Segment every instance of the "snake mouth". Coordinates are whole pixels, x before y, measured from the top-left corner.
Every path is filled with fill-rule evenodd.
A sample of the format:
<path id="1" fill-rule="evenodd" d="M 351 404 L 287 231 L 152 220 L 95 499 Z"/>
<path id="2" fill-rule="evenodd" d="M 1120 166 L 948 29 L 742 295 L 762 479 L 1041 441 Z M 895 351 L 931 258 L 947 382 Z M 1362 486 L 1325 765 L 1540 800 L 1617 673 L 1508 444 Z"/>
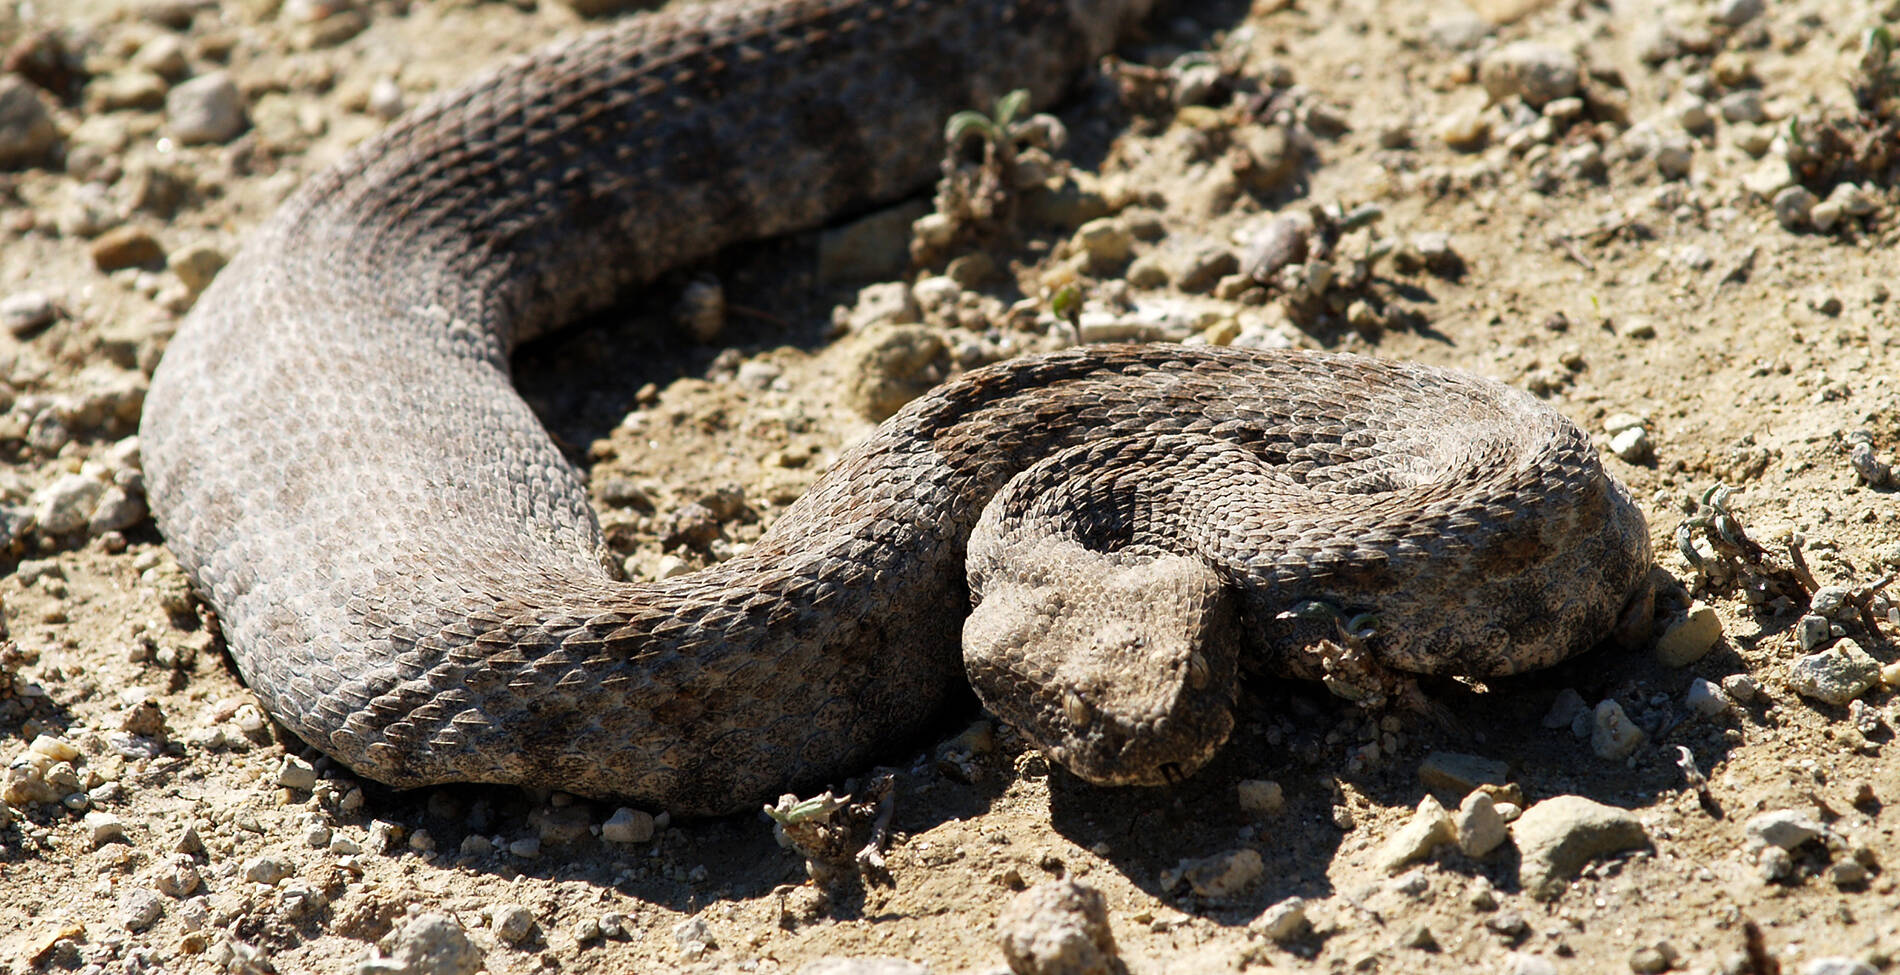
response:
<path id="1" fill-rule="evenodd" d="M 1159 766 L 1158 770 L 1163 780 L 1164 784 L 1171 787 L 1179 784 L 1185 780 L 1187 776 L 1182 770 L 1179 764 L 1174 762 L 1167 762 Z"/>

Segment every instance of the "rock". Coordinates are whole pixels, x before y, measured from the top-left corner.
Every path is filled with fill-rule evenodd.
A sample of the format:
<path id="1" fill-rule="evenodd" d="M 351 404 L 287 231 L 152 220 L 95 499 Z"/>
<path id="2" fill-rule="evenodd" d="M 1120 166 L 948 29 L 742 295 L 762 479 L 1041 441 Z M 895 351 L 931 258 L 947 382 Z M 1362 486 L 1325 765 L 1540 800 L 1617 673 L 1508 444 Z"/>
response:
<path id="1" fill-rule="evenodd" d="M 183 144 L 224 143 L 238 135 L 247 125 L 241 94 L 227 72 L 217 71 L 180 83 L 168 93 L 165 100 L 169 134 Z"/>
<path id="2" fill-rule="evenodd" d="M 912 399 L 938 384 L 943 379 L 937 361 L 947 351 L 942 340 L 931 328 L 919 325 L 890 325 L 871 328 L 863 333 L 848 398 L 861 414 L 874 421 L 882 421 Z"/>
<path id="3" fill-rule="evenodd" d="M 1186 880 L 1196 896 L 1212 900 L 1226 899 L 1240 894 L 1257 882 L 1264 869 L 1264 862 L 1256 850 L 1242 848 L 1180 863 L 1170 876 L 1176 878 L 1171 882 L 1164 880 L 1164 886 L 1171 888 L 1182 879 Z"/>
<path id="4" fill-rule="evenodd" d="M 1463 51 L 1476 49 L 1492 31 L 1492 25 L 1483 18 L 1460 5 L 1450 11 L 1436 15 L 1428 23 L 1426 28 L 1427 36 L 1434 45 L 1449 51 Z"/>
<path id="5" fill-rule="evenodd" d="M 1759 89 L 1748 88 L 1732 92 L 1722 97 L 1719 103 L 1720 112 L 1725 121 L 1732 123 L 1742 123 L 1757 124 L 1768 121 L 1762 93 Z"/>
<path id="6" fill-rule="evenodd" d="M 1303 212 L 1293 210 L 1286 213 L 1271 216 L 1250 233 L 1241 266 L 1243 273 L 1260 283 L 1271 283 L 1280 270 L 1288 266 L 1304 262 L 1308 255 L 1308 243 L 1313 230 L 1312 218 Z"/>
<path id="7" fill-rule="evenodd" d="M 1745 831 L 1753 845 L 1770 846 L 1792 851 L 1806 843 L 1823 838 L 1828 832 L 1827 828 L 1810 817 L 1792 810 L 1770 810 L 1750 818 L 1745 825 Z"/>
<path id="8" fill-rule="evenodd" d="M 1841 618 L 1844 610 L 1850 607 L 1851 592 L 1847 587 L 1830 585 L 1818 588 L 1810 598 L 1809 612 L 1822 617 Z"/>
<path id="9" fill-rule="evenodd" d="M 1660 137 L 1655 149 L 1654 158 L 1659 174 L 1665 179 L 1680 179 L 1688 177 L 1693 167 L 1695 144 L 1686 134 L 1672 132 Z"/>
<path id="10" fill-rule="evenodd" d="M 155 890 L 143 887 L 136 887 L 127 891 L 118 902 L 117 917 L 120 924 L 132 932 L 143 931 L 157 921 L 163 912 L 164 898 Z"/>
<path id="11" fill-rule="evenodd" d="M 172 897 L 181 899 L 189 896 L 201 886 L 202 878 L 191 856 L 175 853 L 170 856 L 166 867 L 155 879 L 155 885 L 160 892 Z"/>
<path id="12" fill-rule="evenodd" d="M 1736 702 L 1746 704 L 1754 702 L 1760 694 L 1760 685 L 1756 679 L 1746 674 L 1733 674 L 1724 677 L 1720 682 L 1721 688 Z"/>
<path id="13" fill-rule="evenodd" d="M 400 86 L 392 78 L 384 77 L 374 80 L 367 95 L 365 106 L 370 113 L 385 120 L 392 120 L 401 114 L 405 107 L 405 96 Z"/>
<path id="14" fill-rule="evenodd" d="M 1832 626 L 1824 616 L 1808 614 L 1798 618 L 1795 629 L 1798 643 L 1803 650 L 1812 650 L 1829 642 L 1832 637 Z"/>
<path id="15" fill-rule="evenodd" d="M 1591 740 L 1592 751 L 1599 757 L 1608 760 L 1620 760 L 1632 754 L 1645 738 L 1643 731 L 1632 723 L 1621 706 L 1613 699 L 1606 699 L 1598 704 L 1593 713 Z"/>
<path id="16" fill-rule="evenodd" d="M 1461 852 L 1474 859 L 1482 858 L 1501 845 L 1508 836 L 1508 828 L 1492 797 L 1483 791 L 1474 791 L 1466 796 L 1452 822 L 1457 844 Z"/>
<path id="17" fill-rule="evenodd" d="M 176 79 L 185 75 L 189 69 L 188 51 L 185 42 L 177 34 L 163 33 L 154 36 L 142 44 L 132 58 L 133 65 L 168 79 Z"/>
<path id="18" fill-rule="evenodd" d="M 1719 686 L 1701 678 L 1693 678 L 1682 703 L 1691 710 L 1705 717 L 1715 717 L 1729 711 L 1734 706 L 1729 697 Z"/>
<path id="19" fill-rule="evenodd" d="M 277 784 L 283 787 L 306 792 L 314 790 L 317 780 L 316 771 L 310 763 L 294 755 L 285 755 L 277 776 Z"/>
<path id="20" fill-rule="evenodd" d="M 1522 888 L 1539 900 L 1551 900 L 1561 896 L 1565 886 L 1590 861 L 1622 852 L 1649 847 L 1650 841 L 1640 820 L 1630 811 L 1598 803 L 1580 796 L 1562 795 L 1535 804 L 1524 811 L 1510 829 L 1520 853 L 1519 881 Z"/>
<path id="21" fill-rule="evenodd" d="M 254 857 L 244 862 L 242 869 L 243 878 L 248 882 L 274 886 L 295 873 L 290 866 L 275 859 L 267 857 Z"/>
<path id="22" fill-rule="evenodd" d="M 1845 706 L 1877 683 L 1880 678 L 1880 664 L 1852 638 L 1841 640 L 1829 649 L 1800 657 L 1790 665 L 1789 685 L 1799 694 L 1837 707 Z"/>
<path id="23" fill-rule="evenodd" d="M 1417 774 L 1422 784 L 1432 791 L 1462 796 L 1483 785 L 1503 785 L 1508 781 L 1509 767 L 1505 762 L 1480 756 L 1453 752 L 1433 751 L 1421 762 Z"/>
<path id="24" fill-rule="evenodd" d="M 1176 286 L 1184 292 L 1201 293 L 1209 291 L 1221 278 L 1235 273 L 1239 268 L 1239 260 L 1233 251 L 1226 247 L 1215 243 L 1205 243 L 1184 253 L 1177 263 L 1172 277 Z"/>
<path id="25" fill-rule="evenodd" d="M 820 284 L 854 281 L 886 280 L 904 275 L 910 264 L 909 240 L 913 222 L 929 212 L 928 202 L 916 200 L 873 212 L 856 220 L 820 233 L 816 274 Z"/>
<path id="26" fill-rule="evenodd" d="M 601 837 L 608 842 L 623 844 L 637 844 L 649 842 L 655 833 L 654 817 L 644 811 L 623 807 L 616 810 L 602 826 Z"/>
<path id="27" fill-rule="evenodd" d="M 90 253 L 96 267 L 101 271 L 110 272 L 130 267 L 155 266 L 162 263 L 165 257 L 164 250 L 155 237 L 145 229 L 129 225 L 121 225 L 103 233 L 91 244 Z"/>
<path id="28" fill-rule="evenodd" d="M 1461 152 L 1474 152 L 1483 148 L 1490 138 L 1491 128 L 1485 105 L 1481 103 L 1468 103 L 1454 108 L 1444 114 L 1435 127 L 1436 134 L 1448 148 Z"/>
<path id="29" fill-rule="evenodd" d="M 473 975 L 485 965 L 484 955 L 471 941 L 459 923 L 444 914 L 429 913 L 418 916 L 385 941 L 390 953 L 386 956 L 373 949 L 371 959 L 358 970 L 363 975 Z"/>
<path id="30" fill-rule="evenodd" d="M 1620 431 L 1611 438 L 1609 445 L 1610 452 L 1627 463 L 1640 464 L 1650 459 L 1654 448 L 1644 427 L 1637 426 Z"/>
<path id="31" fill-rule="evenodd" d="M 97 479 L 81 474 L 66 474 L 35 492 L 31 502 L 36 523 L 43 534 L 50 536 L 62 535 L 86 527 L 91 514 L 106 489 L 106 485 Z"/>
<path id="32" fill-rule="evenodd" d="M 0 328 L 17 337 L 25 337 L 53 323 L 58 313 L 57 307 L 45 292 L 28 290 L 11 294 L 0 300 Z"/>
<path id="33" fill-rule="evenodd" d="M 84 827 L 90 832 L 92 847 L 96 849 L 112 842 L 122 841 L 126 839 L 124 826 L 119 817 L 112 814 L 96 811 L 87 812 L 83 820 Z"/>
<path id="34" fill-rule="evenodd" d="M 1529 41 L 1518 41 L 1497 49 L 1483 58 L 1479 66 L 1479 80 L 1494 102 L 1516 96 L 1536 108 L 1552 100 L 1573 95 L 1579 90 L 1581 67 L 1575 55 L 1561 48 Z"/>
<path id="35" fill-rule="evenodd" d="M 1236 785 L 1238 803 L 1243 810 L 1258 817 L 1277 815 L 1284 807 L 1284 793 L 1280 784 L 1270 780 L 1243 780 Z"/>
<path id="36" fill-rule="evenodd" d="M 96 537 L 111 531 L 123 531 L 141 522 L 147 515 L 146 505 L 142 498 L 114 485 L 106 488 L 97 501 L 88 520 L 87 529 L 89 534 Z"/>
<path id="37" fill-rule="evenodd" d="M 1712 607 L 1700 602 L 1694 602 L 1683 616 L 1671 621 L 1657 640 L 1655 651 L 1658 661 L 1668 667 L 1685 667 L 1704 657 L 1722 637 L 1721 621 Z"/>
<path id="38" fill-rule="evenodd" d="M 1284 127 L 1277 125 L 1247 125 L 1234 130 L 1235 147 L 1228 157 L 1237 176 L 1250 191 L 1263 194 L 1272 193 L 1297 175 L 1301 155 L 1299 147 Z"/>
<path id="39" fill-rule="evenodd" d="M 587 840 L 592 834 L 592 817 L 590 811 L 583 805 L 537 808 L 529 817 L 529 825 L 534 828 L 542 846 L 548 848 L 568 846 Z"/>
<path id="40" fill-rule="evenodd" d="M 194 295 L 202 292 L 227 262 L 227 256 L 217 248 L 202 244 L 194 244 L 173 252 L 167 259 L 167 266 Z"/>
<path id="41" fill-rule="evenodd" d="M 1758 16 L 1765 10 L 1765 0 L 1720 0 L 1715 11 L 1715 19 L 1730 27 L 1741 27 Z"/>
<path id="42" fill-rule="evenodd" d="M 1800 231 L 1809 225 L 1811 212 L 1818 201 L 1812 192 L 1799 185 L 1782 187 L 1773 197 L 1772 207 L 1777 219 L 1784 228 L 1790 231 Z"/>
<path id="43" fill-rule="evenodd" d="M 1016 896 L 997 921 L 1000 945 L 1013 975 L 1108 975 L 1121 969 L 1118 951 L 1108 922 L 1106 902 L 1098 890 L 1070 878 L 1043 883 Z"/>
<path id="44" fill-rule="evenodd" d="M 1123 222 L 1115 217 L 1102 217 L 1088 222 L 1079 227 L 1073 237 L 1074 246 L 1085 256 L 1089 268 L 1096 273 L 1108 273 L 1126 263 L 1132 255 L 1134 240 L 1133 234 Z"/>
<path id="45" fill-rule="evenodd" d="M 0 74 L 0 169 L 16 169 L 42 161 L 58 143 L 59 135 L 48 107 L 33 85 L 12 74 Z"/>
<path id="46" fill-rule="evenodd" d="M 1312 930 L 1304 899 L 1297 897 L 1288 897 L 1265 910 L 1247 926 L 1249 932 L 1258 934 L 1278 944 L 1285 944 L 1303 937 Z"/>
<path id="47" fill-rule="evenodd" d="M 490 909 L 490 924 L 496 935 L 502 941 L 511 945 L 518 945 L 529 938 L 535 928 L 535 916 L 527 907 L 511 904 L 497 904 Z"/>
<path id="48" fill-rule="evenodd" d="M 1438 846 L 1456 841 L 1456 832 L 1451 819 L 1444 807 L 1436 798 L 1428 795 L 1420 803 L 1412 819 L 1388 838 L 1375 855 L 1375 863 L 1388 874 L 1397 874 L 1410 864 L 1426 859 Z"/>

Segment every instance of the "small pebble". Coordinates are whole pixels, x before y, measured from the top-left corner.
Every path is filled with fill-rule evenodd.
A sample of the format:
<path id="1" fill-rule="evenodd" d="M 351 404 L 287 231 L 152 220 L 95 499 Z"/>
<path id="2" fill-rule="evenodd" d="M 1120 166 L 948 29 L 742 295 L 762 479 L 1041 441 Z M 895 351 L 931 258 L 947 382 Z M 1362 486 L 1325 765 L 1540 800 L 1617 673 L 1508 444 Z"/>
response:
<path id="1" fill-rule="evenodd" d="M 1777 219 L 1784 228 L 1790 231 L 1799 231 L 1809 226 L 1811 211 L 1818 201 L 1812 192 L 1799 185 L 1782 187 L 1773 197 L 1772 206 Z"/>
<path id="2" fill-rule="evenodd" d="M 118 922 L 128 930 L 135 932 L 142 931 L 154 924 L 162 914 L 165 900 L 156 890 L 143 887 L 134 887 L 126 892 L 119 900 L 117 911 Z"/>
<path id="3" fill-rule="evenodd" d="M 185 145 L 227 142 L 243 131 L 246 123 L 242 97 L 228 74 L 218 71 L 191 79 L 172 88 L 165 100 L 168 133 Z"/>
<path id="4" fill-rule="evenodd" d="M 1410 821 L 1387 838 L 1373 857 L 1378 867 L 1388 874 L 1397 874 L 1407 866 L 1425 859 L 1440 845 L 1456 842 L 1457 834 L 1451 818 L 1443 806 L 1435 797 L 1427 795 L 1421 801 Z"/>
<path id="5" fill-rule="evenodd" d="M 996 928 L 1002 952 L 1010 970 L 1017 975 L 1082 975 L 1086 973 L 1118 971 L 1122 968 L 1113 934 L 1109 926 L 1106 901 L 1097 889 L 1070 878 L 1046 882 L 1017 895 L 997 919 Z"/>
<path id="6" fill-rule="evenodd" d="M 1249 932 L 1256 933 L 1278 944 L 1285 944 L 1303 937 L 1312 930 L 1304 898 L 1289 897 L 1269 907 L 1247 926 Z"/>
<path id="7" fill-rule="evenodd" d="M 649 842 L 654 834 L 654 818 L 644 811 L 623 807 L 616 810 L 603 824 L 601 830 L 602 838 L 610 842 L 624 844 L 637 844 Z"/>
<path id="8" fill-rule="evenodd" d="M 0 75 L 0 169 L 14 169 L 42 162 L 59 142 L 59 133 L 47 104 L 35 86 L 9 72 Z"/>
<path id="9" fill-rule="evenodd" d="M 519 905 L 502 904 L 493 906 L 490 912 L 490 924 L 498 938 L 509 945 L 518 945 L 529 938 L 533 931 L 535 924 L 534 914 L 527 908 Z"/>
<path id="10" fill-rule="evenodd" d="M 1507 826 L 1491 796 L 1483 791 L 1474 791 L 1465 797 L 1453 819 L 1453 825 L 1459 849 L 1467 856 L 1475 859 L 1484 857 L 1503 843 L 1508 836 Z"/>
<path id="11" fill-rule="evenodd" d="M 1653 447 L 1647 432 L 1643 427 L 1637 426 L 1620 431 L 1612 437 L 1609 445 L 1611 452 L 1627 463 L 1640 464 L 1651 458 Z"/>
<path id="12" fill-rule="evenodd" d="M 1264 869 L 1264 862 L 1257 851 L 1245 848 L 1223 852 L 1199 859 L 1183 861 L 1173 870 L 1164 874 L 1164 886 L 1171 888 L 1184 879 L 1195 895 L 1210 900 L 1220 900 L 1233 897 L 1252 887 L 1260 878 Z"/>
<path id="13" fill-rule="evenodd" d="M 1832 637 L 1832 624 L 1822 615 L 1806 614 L 1798 620 L 1795 628 L 1797 641 L 1803 650 L 1810 651 L 1830 641 Z"/>
<path id="14" fill-rule="evenodd" d="M 1724 677 L 1719 684 L 1733 701 L 1743 704 L 1753 703 L 1760 694 L 1760 684 L 1754 677 L 1744 674 L 1733 674 Z"/>
<path id="15" fill-rule="evenodd" d="M 1278 814 L 1284 807 L 1285 801 L 1282 787 L 1278 782 L 1270 780 L 1242 780 L 1236 786 L 1238 802 L 1243 810 L 1257 817 L 1266 817 Z"/>
<path id="16" fill-rule="evenodd" d="M 419 975 L 471 975 L 484 967 L 485 959 L 482 951 L 469 938 L 462 926 L 452 918 L 443 914 L 427 913 L 418 916 L 404 925 L 400 932 L 390 939 L 390 953 L 386 958 L 378 951 L 372 950 L 372 961 L 388 966 L 371 969 L 366 966 L 363 971 L 377 973 L 413 973 Z"/>
<path id="17" fill-rule="evenodd" d="M 1684 705 L 1696 713 L 1706 717 L 1715 717 L 1728 712 L 1733 707 L 1729 696 L 1717 685 L 1699 677 L 1692 679 L 1684 698 Z"/>
<path id="18" fill-rule="evenodd" d="M 1838 707 L 1843 707 L 1880 681 L 1881 669 L 1879 662 L 1865 651 L 1856 640 L 1850 638 L 1841 640 L 1826 650 L 1800 657 L 1790 664 L 1789 684 L 1798 694 Z"/>
<path id="19" fill-rule="evenodd" d="M 1421 762 L 1417 774 L 1422 784 L 1435 792 L 1463 795 L 1483 785 L 1503 785 L 1508 781 L 1509 765 L 1502 761 L 1481 756 L 1455 752 L 1433 751 Z"/>
<path id="20" fill-rule="evenodd" d="M 1516 96 L 1534 107 L 1540 107 L 1550 101 L 1576 94 L 1580 85 L 1581 67 L 1575 55 L 1559 47 L 1530 41 L 1517 41 L 1499 48 L 1484 57 L 1479 66 L 1479 81 L 1495 102 Z"/>
<path id="21" fill-rule="evenodd" d="M 1723 632 L 1721 622 L 1713 607 L 1698 601 L 1692 604 L 1684 616 L 1670 621 L 1657 641 L 1655 651 L 1658 661 L 1669 667 L 1685 667 L 1703 658 L 1721 638 Z"/>
<path id="22" fill-rule="evenodd" d="M 97 811 L 86 813 L 83 822 L 90 833 L 93 848 L 96 849 L 108 843 L 126 840 L 123 822 L 115 815 Z"/>
<path id="23" fill-rule="evenodd" d="M 246 881 L 266 885 L 275 885 L 292 875 L 293 871 L 291 867 L 275 859 L 266 857 L 255 857 L 243 862 L 242 873 Z"/>
<path id="24" fill-rule="evenodd" d="M 45 292 L 28 290 L 15 293 L 0 299 L 0 328 L 17 337 L 24 337 L 53 323 L 57 316 L 57 307 Z"/>
<path id="25" fill-rule="evenodd" d="M 1598 803 L 1577 795 L 1562 795 L 1535 804 L 1524 811 L 1510 829 L 1520 853 L 1519 881 L 1523 889 L 1539 900 L 1551 900 L 1561 895 L 1569 880 L 1575 877 L 1585 864 L 1603 857 L 1651 845 L 1641 821 L 1631 811 Z"/>
<path id="26" fill-rule="evenodd" d="M 313 790 L 318 780 L 314 767 L 308 762 L 294 755 L 285 755 L 277 776 L 277 784 L 282 787 L 305 792 Z"/>
<path id="27" fill-rule="evenodd" d="M 1743 827 L 1752 844 L 1770 846 L 1791 851 L 1811 841 L 1820 839 L 1828 833 L 1825 826 L 1801 813 L 1786 809 L 1763 812 L 1749 819 Z"/>
<path id="28" fill-rule="evenodd" d="M 1607 760 L 1620 760 L 1632 754 L 1645 738 L 1644 732 L 1631 721 L 1619 703 L 1612 699 L 1606 699 L 1598 704 L 1593 713 L 1591 740 L 1592 751 L 1600 758 Z"/>
<path id="29" fill-rule="evenodd" d="M 101 271 L 108 272 L 161 263 L 165 257 L 164 249 L 149 231 L 132 225 L 121 225 L 105 232 L 91 243 L 90 253 L 96 267 Z"/>

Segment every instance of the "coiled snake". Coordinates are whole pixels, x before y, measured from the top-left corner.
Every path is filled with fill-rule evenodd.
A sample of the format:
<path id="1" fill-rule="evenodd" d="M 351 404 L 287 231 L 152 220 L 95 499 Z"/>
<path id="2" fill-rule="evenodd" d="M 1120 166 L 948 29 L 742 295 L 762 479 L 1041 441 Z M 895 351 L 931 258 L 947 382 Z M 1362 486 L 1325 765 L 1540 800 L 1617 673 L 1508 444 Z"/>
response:
<path id="1" fill-rule="evenodd" d="M 974 371 L 917 400 L 849 453 L 748 552 L 695 574 L 646 584 L 617 581 L 579 476 L 509 384 L 509 350 L 638 283 L 743 239 L 782 232 L 910 191 L 930 177 L 945 116 L 1024 86 L 1046 101 L 1147 7 L 1147 0 L 782 0 L 769 6 L 701 5 L 639 18 L 514 61 L 422 106 L 304 186 L 233 258 L 183 322 L 154 377 L 141 430 L 150 501 L 166 540 L 220 617 L 233 658 L 275 719 L 361 774 L 402 788 L 457 780 L 537 785 L 707 815 L 851 772 L 922 727 L 962 679 L 961 641 L 985 701 L 1012 722 L 1049 725 L 1049 750 L 1102 781 L 1152 781 L 1190 770 L 1226 736 L 1238 652 L 1299 668 L 1320 628 L 1278 615 L 1302 599 L 1378 611 L 1380 660 L 1406 670 L 1497 675 L 1553 662 L 1602 635 L 1648 567 L 1643 519 L 1573 425 L 1520 393 L 1465 375 L 1354 358 L 1169 346 L 1081 348 Z"/>

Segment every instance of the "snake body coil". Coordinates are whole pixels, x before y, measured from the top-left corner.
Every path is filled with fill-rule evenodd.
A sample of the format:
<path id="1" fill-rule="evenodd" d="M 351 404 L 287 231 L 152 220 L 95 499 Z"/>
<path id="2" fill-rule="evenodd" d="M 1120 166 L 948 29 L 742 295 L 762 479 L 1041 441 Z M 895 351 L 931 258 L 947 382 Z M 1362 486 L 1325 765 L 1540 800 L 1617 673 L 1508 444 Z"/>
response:
<path id="1" fill-rule="evenodd" d="M 1267 619 L 1284 596 L 1421 608 L 1446 595 L 1437 623 L 1379 649 L 1404 669 L 1503 673 L 1572 653 L 1608 625 L 1648 561 L 1640 517 L 1573 427 L 1521 394 L 1457 374 L 1325 356 L 1168 348 L 1085 349 L 985 368 L 923 397 L 847 455 L 746 554 L 693 575 L 640 585 L 615 581 L 581 480 L 510 385 L 508 354 L 520 342 L 610 301 L 616 292 L 741 240 L 790 230 L 909 191 L 930 177 L 945 116 L 1022 86 L 1046 100 L 1146 7 L 1146 0 L 792 0 L 767 7 L 706 5 L 640 18 L 518 60 L 418 109 L 305 185 L 245 246 L 198 301 L 156 371 L 141 430 L 150 501 L 168 543 L 219 615 L 236 665 L 278 722 L 364 775 L 402 788 L 451 781 L 515 783 L 632 799 L 684 813 L 718 813 L 860 768 L 933 715 L 960 679 L 966 540 L 998 492 L 1016 498 L 1061 459 L 1137 438 L 1122 460 L 1183 462 L 1185 479 L 1131 477 L 1108 511 L 1174 504 L 1241 454 L 1271 469 L 1254 477 L 1303 491 L 1209 523 L 1248 534 L 1181 547 L 1188 531 L 1142 515 L 1072 526 L 1076 546 L 1115 533 L 1141 565 L 1196 555 L 1184 592 L 1220 576 L 1208 620 L 1298 642 L 1303 636 Z M 991 660 L 1039 652 L 1026 621 L 1048 610 L 1005 555 L 972 561 L 999 565 L 997 607 L 971 627 Z M 1479 461 L 1477 482 L 1433 480 L 1463 461 Z M 1393 518 L 1352 539 L 1367 513 Z M 1006 550 L 1016 527 L 990 515 Z M 1474 425 L 1447 437 L 1460 409 Z M 1383 509 L 1363 499 L 1405 493 Z"/>

